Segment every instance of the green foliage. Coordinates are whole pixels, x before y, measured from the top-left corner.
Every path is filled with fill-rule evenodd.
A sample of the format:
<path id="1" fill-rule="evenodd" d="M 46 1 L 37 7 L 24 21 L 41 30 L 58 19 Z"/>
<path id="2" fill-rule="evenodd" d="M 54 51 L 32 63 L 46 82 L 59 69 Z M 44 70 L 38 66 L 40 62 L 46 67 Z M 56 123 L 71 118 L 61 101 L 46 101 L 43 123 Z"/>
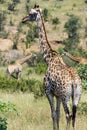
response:
<path id="1" fill-rule="evenodd" d="M 57 17 L 53 19 L 52 20 L 52 24 L 55 24 L 56 25 L 60 23 L 59 19 Z"/>
<path id="2" fill-rule="evenodd" d="M 80 46 L 80 49 L 79 47 L 77 51 L 79 52 L 80 56 L 85 57 L 83 58 L 87 58 L 87 51 L 85 50 L 83 50 Z"/>
<path id="3" fill-rule="evenodd" d="M 20 0 L 12 0 L 13 3 L 20 3 Z"/>
<path id="4" fill-rule="evenodd" d="M 0 101 L 0 113 L 6 115 L 4 114 L 9 112 L 14 111 L 18 114 L 17 109 L 16 111 L 15 105 L 10 102 L 7 103 Z"/>
<path id="5" fill-rule="evenodd" d="M 78 70 L 78 72 L 81 78 L 82 79 L 87 81 L 87 64 L 83 65 L 79 65 Z"/>
<path id="6" fill-rule="evenodd" d="M 8 4 L 8 10 L 13 11 L 14 11 L 15 8 L 18 3 L 20 3 L 20 0 L 12 0 L 12 2 Z"/>
<path id="7" fill-rule="evenodd" d="M 85 90 L 87 90 L 87 64 L 85 65 L 80 65 L 77 69 L 78 72 L 82 80 L 82 85 Z"/>
<path id="8" fill-rule="evenodd" d="M 0 0 L 0 2 L 2 5 L 5 1 L 4 0 Z"/>
<path id="9" fill-rule="evenodd" d="M 43 62 L 39 62 L 36 67 L 35 70 L 36 74 L 45 74 L 46 70 L 46 64 Z"/>
<path id="10" fill-rule="evenodd" d="M 0 101 L 0 113 L 1 115 L 5 115 L 6 113 L 14 111 L 18 114 L 17 109 L 16 111 L 15 105 L 10 102 L 5 103 L 5 102 Z M 1 118 L 0 116 L 0 130 L 7 130 L 7 119 L 5 118 Z"/>
<path id="11" fill-rule="evenodd" d="M 48 9 L 45 8 L 42 13 L 43 13 L 44 20 L 47 21 L 48 17 Z"/>
<path id="12" fill-rule="evenodd" d="M 68 21 L 66 22 L 64 27 L 66 31 L 67 32 L 69 37 L 70 37 L 74 36 L 77 32 L 77 30 L 78 30 L 80 26 L 79 19 L 77 16 L 71 15 L 70 16 L 70 17 Z"/>
<path id="13" fill-rule="evenodd" d="M 4 12 L 0 12 L 0 32 L 4 30 L 5 21 L 6 19 L 5 12 L 3 11 Z"/>
<path id="14" fill-rule="evenodd" d="M 29 80 L 29 86 L 30 92 L 33 92 L 34 93 L 34 97 L 37 98 L 44 96 L 45 92 L 44 90 L 43 83 L 35 79 L 31 79 L 33 80 Z"/>
<path id="15" fill-rule="evenodd" d="M 25 8 L 26 8 L 26 12 L 29 13 L 29 10 L 30 6 L 27 2 Z"/>
<path id="16" fill-rule="evenodd" d="M 70 17 L 68 21 L 67 21 L 64 26 L 66 33 L 67 31 L 68 37 L 64 42 L 66 45 L 68 49 L 73 48 L 75 49 L 78 45 L 79 39 L 79 35 L 78 30 L 81 26 L 81 25 L 80 21 L 78 17 L 73 15 L 68 16 Z"/>
<path id="17" fill-rule="evenodd" d="M 83 102 L 79 104 L 79 106 L 78 110 L 80 114 L 87 116 L 87 102 Z"/>
<path id="18" fill-rule="evenodd" d="M 17 32 L 14 37 L 13 40 L 14 45 L 13 43 L 13 49 L 17 49 L 17 47 L 19 39 L 19 32 Z"/>
<path id="19" fill-rule="evenodd" d="M 78 57 L 82 57 L 86 58 L 87 56 L 87 51 L 82 49 L 81 47 L 78 48 L 70 50 L 68 50 L 71 54 Z"/>
<path id="20" fill-rule="evenodd" d="M 37 39 L 39 35 L 38 34 L 38 30 L 37 26 L 34 25 L 33 27 L 31 24 L 29 26 L 30 28 L 27 33 L 26 38 L 26 48 L 27 48 L 31 45 L 31 41 L 32 43 L 36 37 Z"/>
<path id="21" fill-rule="evenodd" d="M 27 3 L 31 2 L 29 1 L 31 0 L 27 0 Z"/>
<path id="22" fill-rule="evenodd" d="M 14 3 L 9 3 L 8 6 L 8 10 L 13 11 L 14 11 L 16 4 L 17 3 L 12 2 Z"/>
<path id="23" fill-rule="evenodd" d="M 87 4 L 87 0 L 83 1 Z"/>
<path id="24" fill-rule="evenodd" d="M 0 130 L 7 130 L 7 119 L 5 118 L 1 118 L 0 116 Z"/>
<path id="25" fill-rule="evenodd" d="M 10 23 L 9 21 L 10 26 L 13 26 L 14 25 L 14 21 L 13 23 L 12 18 L 10 18 Z"/>
<path id="26" fill-rule="evenodd" d="M 8 80 L 6 77 L 0 77 L 0 89 L 12 92 L 20 91 L 23 92 L 32 92 L 33 93 L 35 97 L 40 97 L 44 95 L 44 91 L 43 84 L 41 81 L 34 79 L 27 79 L 29 80 L 25 79 L 20 79 L 20 80 L 15 82 L 15 79 L 10 78 L 12 79 Z"/>

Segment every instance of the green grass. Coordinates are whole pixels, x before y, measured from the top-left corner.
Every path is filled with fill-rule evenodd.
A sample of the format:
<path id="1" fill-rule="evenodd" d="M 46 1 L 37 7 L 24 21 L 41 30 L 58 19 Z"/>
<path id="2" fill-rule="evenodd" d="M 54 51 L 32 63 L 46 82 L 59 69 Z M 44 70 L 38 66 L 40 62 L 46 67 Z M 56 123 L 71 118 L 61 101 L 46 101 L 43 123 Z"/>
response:
<path id="1" fill-rule="evenodd" d="M 5 115 L 7 119 L 8 125 L 8 129 L 11 130 L 52 130 L 52 123 L 50 109 L 49 104 L 46 97 L 43 98 L 38 100 L 35 100 L 32 94 L 24 93 L 26 94 L 20 93 L 15 93 L 11 94 L 4 92 L 5 93 L 1 92 L 0 93 L 0 97 L 4 102 L 8 102 L 9 101 L 16 105 L 16 109 L 17 109 L 19 115 L 18 115 L 14 112 L 9 112 L 9 113 Z M 81 115 L 77 115 L 77 121 L 76 119 L 77 126 L 77 130 L 83 130 L 81 129 L 86 130 L 87 128 L 87 123 L 86 125 L 87 121 L 86 123 L 87 118 L 85 116 Z M 64 112 L 61 106 L 61 113 L 60 126 L 60 130 L 65 130 L 66 125 L 65 121 L 65 117 Z M 83 94 L 82 97 L 81 101 L 87 101 L 86 99 L 87 95 L 87 94 Z"/>

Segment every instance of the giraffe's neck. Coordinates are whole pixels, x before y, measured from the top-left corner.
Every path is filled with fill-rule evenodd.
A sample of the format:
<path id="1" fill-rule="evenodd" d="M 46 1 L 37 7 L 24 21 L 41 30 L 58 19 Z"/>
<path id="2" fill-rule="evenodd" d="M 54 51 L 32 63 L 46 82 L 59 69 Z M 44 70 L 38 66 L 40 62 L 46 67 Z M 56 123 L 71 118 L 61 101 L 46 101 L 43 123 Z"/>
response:
<path id="1" fill-rule="evenodd" d="M 45 28 L 43 19 L 42 18 L 41 14 L 40 13 L 40 17 L 38 21 L 37 22 L 39 30 L 39 34 L 40 46 L 41 52 L 46 63 L 48 64 L 51 57 L 54 57 L 52 56 L 56 54 L 56 51 L 55 54 L 51 47 L 48 41 Z"/>
<path id="2" fill-rule="evenodd" d="M 30 55 L 25 57 L 16 61 L 17 63 L 22 64 L 26 62 L 27 60 L 31 58 L 32 54 Z"/>
<path id="3" fill-rule="evenodd" d="M 74 61 L 79 62 L 80 62 L 80 58 L 75 57 L 68 53 L 65 55 L 67 56 Z"/>

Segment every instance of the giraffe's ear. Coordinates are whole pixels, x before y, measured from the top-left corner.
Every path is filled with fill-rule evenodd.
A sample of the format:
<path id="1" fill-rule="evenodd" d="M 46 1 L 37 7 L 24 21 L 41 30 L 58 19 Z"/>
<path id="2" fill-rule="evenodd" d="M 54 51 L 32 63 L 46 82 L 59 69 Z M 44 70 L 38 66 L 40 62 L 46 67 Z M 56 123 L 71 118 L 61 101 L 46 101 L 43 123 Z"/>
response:
<path id="1" fill-rule="evenodd" d="M 39 10 L 39 5 L 35 4 L 34 7 L 34 9 L 38 8 Z"/>

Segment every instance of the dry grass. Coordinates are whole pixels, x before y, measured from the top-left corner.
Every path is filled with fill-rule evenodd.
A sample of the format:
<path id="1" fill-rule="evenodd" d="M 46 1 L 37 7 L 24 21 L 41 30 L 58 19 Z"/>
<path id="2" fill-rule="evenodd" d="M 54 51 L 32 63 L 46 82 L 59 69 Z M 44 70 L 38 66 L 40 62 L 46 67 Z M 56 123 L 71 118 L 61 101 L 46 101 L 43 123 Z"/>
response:
<path id="1" fill-rule="evenodd" d="M 4 101 L 6 102 L 9 101 L 16 105 L 16 109 L 18 110 L 19 115 L 15 114 L 17 113 L 11 112 L 6 115 L 6 116 L 8 123 L 8 129 L 11 130 L 52 130 L 52 122 L 50 114 L 50 109 L 49 104 L 46 98 L 44 98 L 40 100 L 35 100 L 33 96 L 33 94 L 29 94 L 25 93 L 26 94 L 20 93 L 15 93 L 11 94 L 0 92 L 0 98 Z M 87 130 L 87 118 L 83 116 L 79 115 L 77 115 L 77 130 Z M 60 127 L 61 129 L 59 130 L 65 130 L 65 125 L 66 127 L 65 121 L 65 117 L 63 109 L 61 107 L 61 114 Z M 82 101 L 86 101 L 86 98 L 87 94 L 84 94 L 81 99 Z"/>
<path id="2" fill-rule="evenodd" d="M 35 3 L 39 4 L 42 9 L 46 8 L 47 9 L 48 9 L 49 16 L 48 17 L 48 21 L 49 22 L 45 23 L 48 39 L 49 41 L 56 40 L 63 40 L 65 38 L 64 33 L 65 35 L 64 30 L 64 26 L 65 22 L 69 19 L 68 18 L 67 14 L 73 14 L 77 16 L 81 19 L 82 23 L 82 27 L 80 31 L 80 37 L 82 41 L 82 44 L 84 40 L 87 40 L 85 39 L 84 38 L 84 30 L 85 22 L 87 21 L 85 21 L 87 13 L 86 5 L 84 1 L 82 0 L 75 1 L 77 0 L 69 1 L 71 0 L 60 1 L 60 2 L 56 0 L 55 1 L 53 0 L 42 0 L 44 1 L 40 0 L 37 1 L 33 0 L 35 1 L 30 1 L 29 6 L 30 4 L 30 8 L 34 6 Z M 17 31 L 17 27 L 20 23 L 22 19 L 26 14 L 26 7 L 25 9 L 26 4 L 26 0 L 20 0 L 21 2 L 17 5 L 15 9 L 16 11 L 8 13 L 7 14 L 6 23 L 6 27 L 10 34 L 9 36 L 12 40 L 13 39 L 15 38 L 13 37 L 16 33 Z M 21 42 L 22 44 L 21 39 L 23 39 L 24 38 L 20 38 L 26 35 L 23 33 L 26 33 L 28 29 L 26 25 L 22 25 L 23 32 L 20 33 L 19 44 L 19 45 L 25 47 L 21 44 Z M 8 12 L 7 7 L 8 9 L 8 3 L 11 3 L 11 0 L 6 0 L 8 1 L 4 0 L 6 1 L 5 4 L 1 5 L 0 4 L 0 9 L 1 11 L 4 10 Z M 53 24 L 52 26 L 52 19 L 56 17 L 59 18 L 60 24 L 56 26 L 56 28 L 55 29 Z M 13 24 L 12 28 L 10 25 L 10 21 L 12 19 Z M 58 48 L 58 46 L 55 47 Z M 36 44 L 37 46 L 37 41 Z M 24 39 L 25 41 L 25 38 Z M 83 44 L 82 45 L 83 47 Z M 85 47 L 85 44 L 84 45 Z"/>

